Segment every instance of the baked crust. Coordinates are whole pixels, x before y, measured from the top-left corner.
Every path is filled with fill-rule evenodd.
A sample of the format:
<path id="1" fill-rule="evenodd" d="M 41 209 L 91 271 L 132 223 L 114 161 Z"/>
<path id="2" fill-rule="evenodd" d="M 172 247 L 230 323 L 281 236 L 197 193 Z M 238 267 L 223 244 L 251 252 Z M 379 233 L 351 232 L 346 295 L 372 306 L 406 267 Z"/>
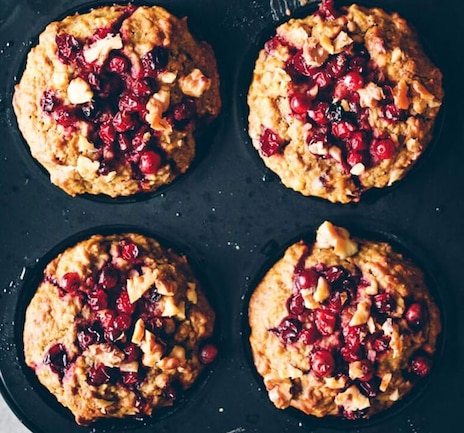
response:
<path id="1" fill-rule="evenodd" d="M 359 201 L 362 193 L 372 188 L 384 188 L 403 178 L 423 152 L 432 138 L 434 124 L 443 99 L 442 74 L 432 63 L 423 50 L 415 32 L 397 13 L 390 14 L 380 9 L 352 5 L 327 16 L 321 10 L 303 19 L 292 19 L 276 28 L 276 34 L 259 53 L 248 95 L 249 115 L 249 134 L 265 165 L 279 176 L 283 184 L 307 196 L 316 196 L 335 202 L 347 203 Z M 305 96 L 310 109 L 315 110 L 318 102 L 323 101 L 335 106 L 355 131 L 362 133 L 364 143 L 353 143 L 350 137 L 341 136 L 345 131 L 334 131 L 333 113 L 324 115 L 330 119 L 319 121 L 291 106 L 294 94 Z M 351 71 L 359 71 L 363 82 L 347 95 L 337 94 L 337 84 Z M 384 137 L 391 141 L 389 155 L 378 155 L 373 149 Z M 274 144 L 273 152 L 264 147 L 269 147 L 266 130 L 275 134 L 271 140 Z M 360 55 L 367 63 L 360 67 L 356 62 Z M 321 8 L 326 7 L 331 1 L 323 1 Z M 355 144 L 363 149 L 354 149 Z"/>
<path id="2" fill-rule="evenodd" d="M 88 13 L 69 16 L 61 21 L 50 23 L 39 37 L 39 43 L 29 52 L 25 71 L 15 89 L 13 104 L 19 128 L 30 148 L 31 154 L 49 171 L 51 181 L 72 196 L 83 193 L 108 195 L 114 197 L 154 191 L 186 172 L 195 157 L 195 142 L 194 133 L 199 125 L 207 123 L 218 115 L 220 108 L 219 80 L 214 53 L 207 43 L 194 40 L 188 28 L 186 19 L 178 19 L 159 6 L 114 6 L 94 8 Z M 145 149 L 156 152 L 155 168 L 141 167 L 141 154 Z M 146 68 L 146 57 L 160 46 L 164 60 L 152 59 L 155 69 Z M 135 82 L 148 77 L 150 81 L 148 90 L 142 95 L 136 94 Z M 123 55 L 125 66 L 109 66 L 111 57 Z M 110 123 L 110 138 L 101 139 L 100 127 Z M 128 93 L 134 97 L 121 109 L 121 98 Z M 129 126 L 118 124 L 117 115 L 130 120 Z M 58 113 L 62 106 L 69 110 L 71 119 Z M 86 118 L 82 109 L 101 111 Z M 189 110 L 182 113 L 182 104 L 187 105 Z M 124 69 L 120 74 L 113 72 L 119 68 Z M 132 140 L 140 132 L 137 143 Z M 68 37 L 71 43 L 61 42 Z M 133 108 L 130 102 L 141 105 Z M 60 51 L 59 43 L 65 46 Z"/>
<path id="3" fill-rule="evenodd" d="M 441 328 L 439 309 L 429 293 L 422 271 L 386 243 L 359 239 L 350 239 L 346 230 L 326 222 L 319 228 L 316 243 L 310 244 L 300 241 L 289 247 L 281 258 L 269 269 L 252 294 L 249 305 L 250 343 L 255 366 L 258 372 L 262 376 L 271 401 L 280 409 L 292 406 L 307 414 L 318 417 L 333 416 L 351 419 L 367 418 L 388 408 L 411 391 L 422 375 L 428 374 L 429 370 L 416 373 L 415 358 L 423 356 L 429 369 Z M 313 360 L 320 350 L 330 352 L 329 358 L 334 364 L 325 374 Z M 315 272 L 317 282 L 302 289 L 300 276 L 307 272 Z M 421 325 L 413 324 L 412 312 L 419 304 L 421 309 Z"/>
<path id="4" fill-rule="evenodd" d="M 138 234 L 127 233 L 114 235 L 95 235 L 72 246 L 52 260 L 44 269 L 44 277 L 26 310 L 23 338 L 26 364 L 33 369 L 38 379 L 56 398 L 60 403 L 72 412 L 78 424 L 86 425 L 100 418 L 119 418 L 150 415 L 155 409 L 174 404 L 177 391 L 191 388 L 206 363 L 202 351 L 213 333 L 215 315 L 206 298 L 186 259 L 163 247 L 155 240 Z"/>

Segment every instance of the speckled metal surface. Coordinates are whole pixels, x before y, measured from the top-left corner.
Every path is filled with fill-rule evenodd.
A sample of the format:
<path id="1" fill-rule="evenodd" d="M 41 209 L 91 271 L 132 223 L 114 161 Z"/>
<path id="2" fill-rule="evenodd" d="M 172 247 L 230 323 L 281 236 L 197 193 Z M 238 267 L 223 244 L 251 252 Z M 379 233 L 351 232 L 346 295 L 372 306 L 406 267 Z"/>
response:
<path id="1" fill-rule="evenodd" d="M 28 429 L 36 433 L 63 431 L 71 433 L 135 432 L 210 432 L 221 433 L 264 432 L 268 433 L 358 431 L 371 433 L 402 432 L 416 433 L 453 431 L 460 422 L 464 396 L 464 291 L 462 282 L 464 230 L 464 169 L 464 118 L 462 80 L 464 35 L 459 31 L 464 13 L 464 5 L 458 0 L 377 0 L 375 4 L 398 12 L 415 25 L 444 74 L 446 96 L 441 133 L 421 165 L 396 187 L 368 198 L 355 205 L 336 205 L 317 199 L 307 198 L 286 189 L 254 158 L 246 133 L 244 102 L 250 70 L 261 36 L 283 19 L 287 11 L 298 12 L 298 0 L 169 0 L 157 2 L 179 16 L 187 15 L 193 31 L 211 43 L 216 53 L 221 74 L 224 106 L 207 151 L 188 176 L 159 195 L 143 201 L 121 203 L 70 197 L 49 183 L 48 178 L 29 157 L 16 126 L 11 104 L 12 93 L 28 50 L 49 21 L 90 5 L 82 0 L 2 0 L 0 5 L 0 389 L 9 406 Z M 254 277 L 264 263 L 292 238 L 313 228 L 325 219 L 349 226 L 361 227 L 397 240 L 422 261 L 436 282 L 446 320 L 443 351 L 427 386 L 415 399 L 374 423 L 330 423 L 273 408 L 247 354 L 246 302 Z M 23 303 L 32 289 L 28 284 L 49 252 L 80 233 L 122 224 L 146 230 L 177 245 L 199 264 L 209 283 L 209 296 L 219 316 L 220 357 L 183 405 L 161 417 L 139 422 L 107 422 L 86 428 L 75 425 L 71 415 L 45 393 L 24 366 L 21 350 L 21 319 L 25 307 Z M 16 433 L 24 431 L 7 425 L 0 423 L 2 429 Z"/>

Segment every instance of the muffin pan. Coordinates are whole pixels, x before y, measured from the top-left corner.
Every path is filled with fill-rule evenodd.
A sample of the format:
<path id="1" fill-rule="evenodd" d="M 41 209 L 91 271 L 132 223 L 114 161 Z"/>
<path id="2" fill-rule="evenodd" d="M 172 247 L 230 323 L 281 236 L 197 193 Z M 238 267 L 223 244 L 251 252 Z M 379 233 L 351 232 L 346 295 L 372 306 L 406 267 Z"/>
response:
<path id="1" fill-rule="evenodd" d="M 460 420 L 459 412 L 464 400 L 464 298 L 461 286 L 464 259 L 462 254 L 464 206 L 462 198 L 464 147 L 462 84 L 458 73 L 464 66 L 464 60 L 458 54 L 464 38 L 458 31 L 464 10 L 459 0 L 449 0 L 444 4 L 434 0 L 377 0 L 374 5 L 398 12 L 416 27 L 444 76 L 445 96 L 440 133 L 420 165 L 395 187 L 362 199 L 358 204 L 340 205 L 304 196 L 287 189 L 254 158 L 247 134 L 245 99 L 253 62 L 251 53 L 258 53 L 264 34 L 286 18 L 286 10 L 300 16 L 315 6 L 310 4 L 302 8 L 298 0 L 214 1 L 169 0 L 156 2 L 178 16 L 187 16 L 192 32 L 211 43 L 216 54 L 221 78 L 223 105 L 219 120 L 209 132 L 206 147 L 186 177 L 159 193 L 142 200 L 106 200 L 70 197 L 50 183 L 39 167 L 32 161 L 16 125 L 11 102 L 13 88 L 20 75 L 28 51 L 48 22 L 79 10 L 109 2 L 73 0 L 62 3 L 45 0 L 3 1 L 0 8 L 0 132 L 4 142 L 0 149 L 0 240 L 0 391 L 17 416 L 33 433 L 70 432 L 183 432 L 187 424 L 190 431 L 279 433 L 321 430 L 329 432 L 362 428 L 363 432 L 420 431 L 450 431 Z M 439 356 L 429 379 L 413 396 L 378 418 L 353 423 L 319 419 L 273 408 L 248 356 L 247 299 L 264 267 L 292 240 L 314 232 L 314 228 L 326 219 L 348 228 L 357 228 L 397 243 L 414 257 L 432 279 L 444 320 Z M 207 282 L 207 295 L 217 313 L 220 357 L 206 369 L 201 381 L 173 407 L 150 419 L 99 422 L 89 427 L 77 427 L 70 413 L 61 407 L 40 385 L 24 364 L 22 349 L 22 324 L 25 308 L 43 265 L 53 254 L 86 234 L 110 230 L 121 225 L 167 240 L 191 258 Z"/>

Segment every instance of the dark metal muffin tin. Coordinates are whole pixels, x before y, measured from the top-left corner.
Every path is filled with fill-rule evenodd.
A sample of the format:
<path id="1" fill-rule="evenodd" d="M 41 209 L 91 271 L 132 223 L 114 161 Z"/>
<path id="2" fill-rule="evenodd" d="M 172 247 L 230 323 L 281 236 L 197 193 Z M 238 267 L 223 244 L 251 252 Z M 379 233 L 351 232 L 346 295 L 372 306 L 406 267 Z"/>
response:
<path id="1" fill-rule="evenodd" d="M 0 6 L 0 303 L 0 391 L 20 420 L 34 433 L 70 432 L 206 432 L 223 433 L 264 432 L 268 433 L 358 431 L 373 433 L 457 431 L 464 402 L 464 253 L 464 169 L 464 117 L 462 81 L 464 36 L 459 30 L 464 13 L 460 0 L 379 0 L 374 4 L 399 13 L 417 28 L 433 58 L 443 72 L 446 96 L 439 135 L 417 168 L 393 188 L 365 197 L 359 204 L 339 205 L 303 196 L 284 187 L 256 158 L 246 134 L 246 95 L 254 56 L 271 28 L 286 19 L 286 9 L 300 15 L 315 9 L 311 4 L 302 10 L 297 0 L 177 0 L 156 2 L 178 16 L 186 16 L 193 32 L 213 45 L 218 61 L 222 84 L 223 108 L 220 117 L 202 144 L 207 147 L 186 177 L 145 200 L 101 200 L 69 196 L 49 183 L 47 176 L 30 157 L 16 125 L 11 103 L 13 88 L 21 74 L 26 55 L 47 23 L 64 15 L 108 2 L 33 0 L 2 0 Z M 289 410 L 278 410 L 271 404 L 251 361 L 248 347 L 247 300 L 262 270 L 293 240 L 310 234 L 325 218 L 354 230 L 389 239 L 413 257 L 427 272 L 444 317 L 445 327 L 434 372 L 418 391 L 386 413 L 367 421 L 320 420 Z M 207 294 L 217 312 L 220 356 L 176 407 L 162 412 L 158 416 L 140 421 L 103 421 L 86 428 L 75 425 L 70 412 L 60 406 L 41 386 L 23 362 L 21 335 L 25 308 L 41 270 L 54 253 L 87 234 L 115 229 L 121 225 L 165 239 L 190 256 L 207 282 Z"/>

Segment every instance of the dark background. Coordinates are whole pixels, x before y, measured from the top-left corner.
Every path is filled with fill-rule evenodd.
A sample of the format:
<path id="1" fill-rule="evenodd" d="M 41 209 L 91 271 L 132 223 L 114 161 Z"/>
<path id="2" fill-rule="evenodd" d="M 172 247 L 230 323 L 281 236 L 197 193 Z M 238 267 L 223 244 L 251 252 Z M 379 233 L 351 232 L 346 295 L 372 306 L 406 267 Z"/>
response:
<path id="1" fill-rule="evenodd" d="M 35 432 L 91 432 L 130 431 L 239 433 L 244 432 L 331 432 L 341 428 L 348 431 L 432 433 L 457 431 L 464 402 L 464 257 L 464 215 L 463 56 L 464 36 L 460 29 L 464 13 L 464 4 L 459 0 L 379 0 L 375 4 L 400 13 L 417 28 L 435 62 L 443 70 L 446 94 L 440 134 L 418 168 L 396 186 L 352 205 L 339 205 L 300 195 L 283 187 L 255 158 L 246 135 L 244 104 L 249 76 L 262 34 L 282 20 L 287 7 L 293 11 L 299 6 L 298 0 L 185 0 L 156 2 L 178 16 L 186 16 L 194 33 L 212 44 L 216 54 L 222 80 L 223 109 L 206 152 L 188 175 L 161 194 L 136 202 L 99 201 L 80 197 L 72 198 L 50 183 L 46 175 L 30 158 L 16 126 L 11 104 L 13 87 L 20 76 L 26 54 L 48 22 L 90 5 L 85 1 L 23 0 L 0 0 L 0 374 L 0 388 L 6 400 L 25 425 Z M 425 265 L 435 281 L 445 318 L 444 349 L 430 381 L 417 398 L 380 420 L 364 423 L 330 423 L 273 408 L 249 361 L 246 342 L 246 302 L 255 275 L 268 258 L 291 239 L 315 227 L 326 219 L 351 227 L 361 227 L 397 239 Z M 90 428 L 77 427 L 69 413 L 51 400 L 24 368 L 20 340 L 23 305 L 40 260 L 68 239 L 84 231 L 98 231 L 101 226 L 129 225 L 165 238 L 177 245 L 198 264 L 209 284 L 208 294 L 219 318 L 220 357 L 186 401 L 176 410 L 157 419 L 137 423 L 120 421 L 98 424 Z M 107 4 L 96 0 L 92 5 Z"/>

